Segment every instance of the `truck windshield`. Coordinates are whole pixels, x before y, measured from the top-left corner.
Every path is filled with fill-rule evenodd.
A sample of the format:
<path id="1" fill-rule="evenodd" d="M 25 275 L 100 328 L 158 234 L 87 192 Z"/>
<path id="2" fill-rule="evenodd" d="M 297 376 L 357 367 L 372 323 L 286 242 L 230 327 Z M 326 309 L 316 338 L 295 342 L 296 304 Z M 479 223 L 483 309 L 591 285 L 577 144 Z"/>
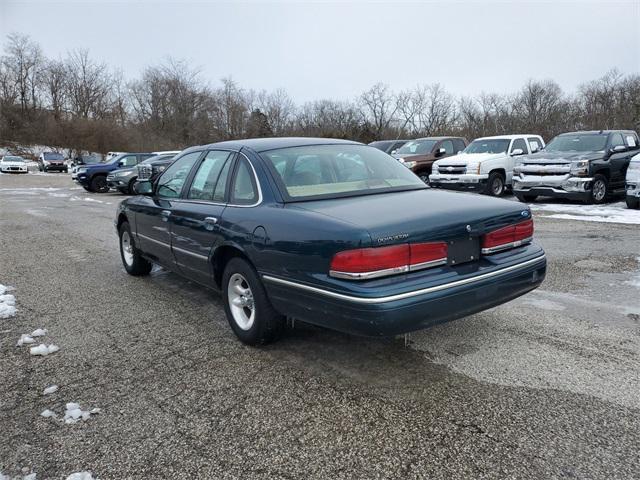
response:
<path id="1" fill-rule="evenodd" d="M 491 154 L 506 153 L 509 146 L 510 140 L 508 139 L 484 139 L 478 139 L 469 144 L 463 153 L 469 153 L 473 154 L 478 153 L 489 153 Z"/>
<path id="2" fill-rule="evenodd" d="M 292 147 L 265 152 L 261 154 L 272 166 L 283 193 L 291 200 L 322 198 L 329 198 L 425 188 L 424 183 L 407 168 L 380 150 L 366 146 L 365 145 L 321 145 Z"/>
<path id="3" fill-rule="evenodd" d="M 546 151 L 569 152 L 569 151 L 586 152 L 591 152 L 604 151 L 605 149 L 607 139 L 607 135 L 603 134 L 584 134 L 580 135 L 563 135 L 555 137 L 545 148 Z"/>
<path id="4" fill-rule="evenodd" d="M 407 143 L 397 150 L 395 154 L 398 155 L 423 154 L 427 154 L 431 152 L 436 142 L 435 140 L 419 139 Z"/>

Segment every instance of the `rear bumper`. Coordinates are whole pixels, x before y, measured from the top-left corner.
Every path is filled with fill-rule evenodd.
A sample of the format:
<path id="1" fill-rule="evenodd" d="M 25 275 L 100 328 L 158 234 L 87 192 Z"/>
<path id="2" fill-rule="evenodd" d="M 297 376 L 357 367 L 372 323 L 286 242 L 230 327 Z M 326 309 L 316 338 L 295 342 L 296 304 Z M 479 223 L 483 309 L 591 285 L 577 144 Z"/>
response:
<path id="1" fill-rule="evenodd" d="M 468 191 L 477 191 L 484 190 L 486 186 L 488 178 L 488 175 L 484 174 L 463 174 L 459 175 L 437 174 L 432 174 L 429 178 L 429 182 L 432 187 Z"/>
<path id="2" fill-rule="evenodd" d="M 570 199 L 575 200 L 589 200 L 591 193 L 591 189 L 593 178 L 589 177 L 573 177 L 568 175 L 546 176 L 523 175 L 523 176 L 513 176 L 513 192 L 516 194 L 545 196 Z"/>
<path id="3" fill-rule="evenodd" d="M 409 291 L 390 295 L 367 297 L 347 295 L 267 275 L 262 275 L 271 301 L 276 309 L 285 315 L 344 332 L 367 336 L 389 336 L 417 330 L 473 314 L 509 301 L 538 287 L 544 279 L 546 272 L 546 257 L 543 253 L 531 258 L 484 273 Z"/>

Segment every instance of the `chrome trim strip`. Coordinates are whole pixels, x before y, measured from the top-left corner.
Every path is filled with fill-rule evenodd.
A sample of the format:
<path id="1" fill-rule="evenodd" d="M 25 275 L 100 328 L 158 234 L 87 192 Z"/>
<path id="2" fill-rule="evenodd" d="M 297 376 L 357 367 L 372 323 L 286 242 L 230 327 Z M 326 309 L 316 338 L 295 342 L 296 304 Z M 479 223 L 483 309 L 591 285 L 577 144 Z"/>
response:
<path id="1" fill-rule="evenodd" d="M 444 257 L 442 258 L 430 261 L 410 265 L 409 268 L 410 271 L 415 271 L 427 268 L 443 265 L 447 263 L 447 259 L 448 258 Z"/>
<path id="2" fill-rule="evenodd" d="M 190 251 L 174 246 L 172 246 L 172 249 L 191 256 L 207 261 L 209 257 L 204 255 L 200 254 Z"/>
<path id="3" fill-rule="evenodd" d="M 524 239 L 488 248 L 482 248 L 481 251 L 482 254 L 490 254 L 502 251 L 508 249 L 517 247 L 531 242 L 533 237 L 529 237 Z"/>
<path id="4" fill-rule="evenodd" d="M 366 272 L 344 272 L 340 271 L 330 270 L 329 275 L 335 278 L 339 278 L 353 280 L 364 280 L 376 278 L 400 273 L 404 273 L 410 270 L 406 264 L 402 266 L 379 270 Z"/>
<path id="5" fill-rule="evenodd" d="M 137 237 L 139 237 L 154 243 L 159 244 L 168 248 L 171 248 L 171 245 L 168 243 L 163 242 L 152 238 L 142 234 L 138 233 L 136 233 Z"/>
<path id="6" fill-rule="evenodd" d="M 377 304 L 395 301 L 435 292 L 473 283 L 488 279 L 506 273 L 521 269 L 537 263 L 546 258 L 545 253 L 536 258 L 491 272 L 484 274 L 439 285 L 399 294 L 382 297 L 361 297 L 342 294 L 315 287 L 286 280 L 268 275 L 262 275 L 262 278 L 267 281 L 300 289 L 338 299 L 361 304 Z"/>

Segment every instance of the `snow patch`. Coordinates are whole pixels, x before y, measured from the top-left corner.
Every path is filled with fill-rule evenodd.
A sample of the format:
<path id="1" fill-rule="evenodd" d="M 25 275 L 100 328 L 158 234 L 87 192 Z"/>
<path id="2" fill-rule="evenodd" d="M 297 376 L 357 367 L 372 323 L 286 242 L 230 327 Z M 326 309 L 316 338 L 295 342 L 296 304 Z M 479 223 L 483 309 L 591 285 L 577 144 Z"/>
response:
<path id="1" fill-rule="evenodd" d="M 47 333 L 47 329 L 37 328 L 39 329 L 34 330 L 31 334 L 32 337 L 38 337 L 45 336 Z"/>
<path id="2" fill-rule="evenodd" d="M 52 385 L 48 387 L 46 387 L 43 391 L 43 395 L 47 395 L 52 394 L 58 391 L 59 387 L 56 385 Z"/>
<path id="3" fill-rule="evenodd" d="M 619 202 L 614 204 L 602 205 L 587 205 L 565 204 L 530 204 L 531 211 L 540 212 L 550 212 L 549 218 L 605 223 L 640 224 L 640 210 L 627 209 L 625 202 Z"/>
<path id="4" fill-rule="evenodd" d="M 71 198 L 70 196 L 70 201 L 81 201 L 97 203 L 103 204 L 106 202 L 99 200 L 88 197 L 85 197 L 81 198 L 76 196 L 72 196 Z"/>
<path id="5" fill-rule="evenodd" d="M 45 409 L 40 415 L 45 418 L 49 418 L 53 417 L 54 418 L 57 416 L 55 412 L 51 410 L 47 409 Z"/>
<path id="6" fill-rule="evenodd" d="M 52 344 L 49 345 L 43 344 L 38 345 L 38 346 L 30 348 L 30 354 L 36 356 L 45 356 L 59 351 L 59 346 Z"/>
<path id="7" fill-rule="evenodd" d="M 84 471 L 82 472 L 76 472 L 69 475 L 66 479 L 67 480 L 97 480 L 97 478 L 94 478 L 91 471 Z"/>
<path id="8" fill-rule="evenodd" d="M 15 295 L 5 293 L 13 290 L 13 287 L 7 286 L 0 284 L 0 319 L 5 319 L 10 317 L 15 316 L 16 312 L 15 303 Z"/>
<path id="9" fill-rule="evenodd" d="M 17 342 L 16 346 L 18 347 L 22 347 L 24 345 L 28 344 L 32 344 L 36 342 L 37 341 L 33 339 L 31 335 L 27 334 L 22 334 Z"/>
<path id="10" fill-rule="evenodd" d="M 65 424 L 73 424 L 81 420 L 85 421 L 89 420 L 90 416 L 101 413 L 99 408 L 94 408 L 90 410 L 82 410 L 79 404 L 74 402 L 66 403 L 66 409 L 64 419 Z"/>

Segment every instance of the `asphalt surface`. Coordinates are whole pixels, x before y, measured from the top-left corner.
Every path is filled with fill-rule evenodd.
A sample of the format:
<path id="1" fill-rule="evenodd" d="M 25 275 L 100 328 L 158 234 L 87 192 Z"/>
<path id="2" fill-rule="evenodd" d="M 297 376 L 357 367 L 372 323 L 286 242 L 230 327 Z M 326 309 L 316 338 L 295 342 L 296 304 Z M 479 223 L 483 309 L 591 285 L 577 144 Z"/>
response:
<path id="1" fill-rule="evenodd" d="M 15 286 L 17 316 L 0 321 L 0 472 L 12 476 L 35 472 L 38 479 L 64 478 L 72 472 L 89 470 L 101 479 L 150 478 L 640 478 L 640 295 L 639 226 L 559 220 L 536 215 L 537 240 L 546 248 L 549 260 L 548 278 L 539 290 L 504 306 L 411 335 L 407 347 L 403 338 L 371 340 L 334 333 L 297 322 L 278 343 L 259 349 L 243 346 L 232 336 L 218 298 L 211 293 L 159 268 L 146 278 L 130 278 L 122 268 L 112 221 L 120 194 L 87 194 L 63 174 L 0 176 L 0 284 Z M 50 331 L 43 341 L 60 346 L 60 351 L 45 357 L 30 356 L 26 347 L 15 347 L 20 335 L 41 327 Z M 88 421 L 72 424 L 39 416 L 47 408 L 62 416 L 66 402 L 78 402 L 83 409 L 100 408 Z M 55 394 L 44 396 L 42 390 L 53 383 L 61 387 Z"/>

